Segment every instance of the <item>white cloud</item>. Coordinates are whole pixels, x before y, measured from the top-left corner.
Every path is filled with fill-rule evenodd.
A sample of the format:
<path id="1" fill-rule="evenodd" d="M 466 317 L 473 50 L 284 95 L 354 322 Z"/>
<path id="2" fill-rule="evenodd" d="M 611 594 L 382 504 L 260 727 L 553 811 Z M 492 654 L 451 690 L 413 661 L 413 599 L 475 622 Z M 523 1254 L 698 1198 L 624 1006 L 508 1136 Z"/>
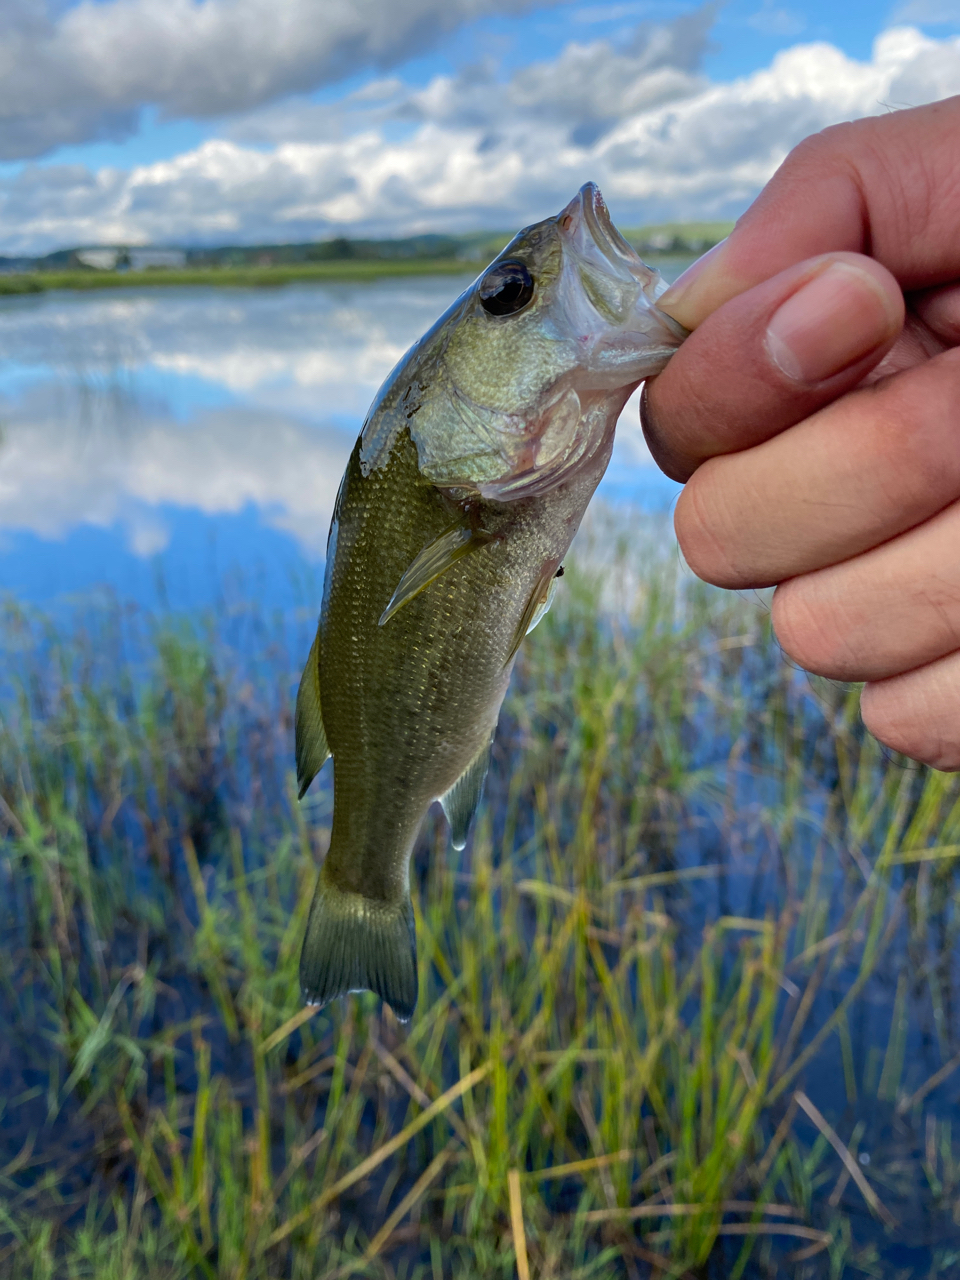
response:
<path id="1" fill-rule="evenodd" d="M 101 0 L 85 0 L 67 9 L 48 0 L 7 0 L 0 10 L 0 160 L 38 155 L 60 144 L 126 136 L 136 131 L 141 106 L 155 105 L 165 118 L 217 116 L 249 108 L 287 94 L 311 90 L 370 67 L 389 67 L 430 48 L 446 33 L 486 13 L 522 13 L 531 0 L 317 0 Z"/>
<path id="2" fill-rule="evenodd" d="M 131 550 L 144 557 L 163 549 L 169 539 L 164 508 L 194 509 L 208 515 L 230 514 L 252 505 L 264 523 L 291 535 L 308 554 L 321 555 L 339 481 L 366 409 L 382 379 L 403 352 L 453 300 L 461 281 L 446 279 L 247 292 L 238 298 L 223 290 L 148 291 L 133 295 L 46 296 L 35 307 L 18 300 L 0 311 L 0 532 L 26 530 L 50 539 L 62 538 L 77 526 L 124 527 Z"/>
<path id="3" fill-rule="evenodd" d="M 617 120 L 648 107 L 692 94 L 707 84 L 697 71 L 709 44 L 708 34 L 716 12 L 711 2 L 664 25 L 639 24 L 628 41 L 615 47 L 608 40 L 569 43 L 554 60 L 529 63 L 502 80 L 493 58 L 466 67 L 457 75 L 437 75 L 424 90 L 413 90 L 396 76 L 374 81 L 332 105 L 292 100 L 273 104 L 229 121 L 223 135 L 234 141 L 274 144 L 341 140 L 349 134 L 389 131 L 392 135 L 429 122 L 443 128 L 484 128 L 486 149 L 504 129 L 523 128 L 538 122 L 555 124 L 569 131 L 575 143 L 593 141 Z"/>
<path id="4" fill-rule="evenodd" d="M 626 18 L 635 18 L 648 7 L 643 0 L 630 0 L 630 2 L 615 4 L 585 6 L 574 11 L 571 15 L 571 19 L 574 23 L 586 25 L 616 21 Z"/>
<path id="5" fill-rule="evenodd" d="M 135 430 L 125 432 L 91 431 L 77 422 L 65 424 L 55 395 L 49 389 L 19 405 L 4 404 L 4 436 L 0 449 L 0 533 L 26 531 L 58 541 L 80 526 L 124 527 L 129 548 L 138 556 L 149 557 L 165 549 L 170 534 L 163 513 L 166 508 L 192 509 L 208 516 L 234 514 L 253 506 L 265 524 L 291 536 L 307 555 L 322 557 L 336 493 L 354 440 L 348 432 L 312 427 L 291 416 L 247 406 L 198 412 L 186 425 L 161 416 L 138 418 Z M 625 409 L 611 474 L 622 480 L 637 467 L 653 467 L 638 424 L 635 397 Z"/>
<path id="6" fill-rule="evenodd" d="M 0 390 L 42 383 L 56 369 L 66 399 L 59 410 L 64 421 L 84 429 L 91 418 L 119 437 L 132 430 L 139 417 L 180 411 L 153 401 L 156 385 L 177 389 L 177 378 L 197 380 L 216 391 L 216 401 L 236 400 L 264 410 L 281 410 L 319 427 L 334 421 L 355 433 L 381 380 L 402 354 L 455 298 L 470 276 L 403 280 L 272 290 L 184 290 L 45 295 L 34 305 L 15 300 L 0 310 Z"/>
<path id="7" fill-rule="evenodd" d="M 363 126 L 351 133 L 341 122 L 328 138 L 251 145 L 236 138 L 218 138 L 171 160 L 123 172 L 66 167 L 32 168 L 0 184 L 0 244 L 11 252 L 87 242 L 298 240 L 331 233 L 384 234 L 487 226 L 514 227 L 557 210 L 586 178 L 599 182 L 618 219 L 626 225 L 668 217 L 730 216 L 742 210 L 798 140 L 832 123 L 960 93 L 960 39 L 932 40 L 913 28 L 895 28 L 878 37 L 870 61 L 856 61 L 827 43 L 800 44 L 778 54 L 769 67 L 729 83 L 708 84 L 694 70 L 707 32 L 688 15 L 687 24 L 646 33 L 632 49 L 619 50 L 602 41 L 568 46 L 554 62 L 528 66 L 498 87 L 485 67 L 455 78 L 438 77 L 422 91 L 409 92 L 387 82 L 362 106 L 345 99 L 339 108 L 344 119 L 353 111 Z M 265 132 L 279 124 L 267 114 L 259 122 Z M 243 127 L 254 131 L 258 120 L 249 116 Z"/>
<path id="8" fill-rule="evenodd" d="M 479 127 L 488 131 L 483 144 L 489 151 L 499 133 L 540 123 L 565 128 L 574 144 L 589 145 L 618 120 L 670 101 L 692 96 L 708 83 L 698 72 L 716 12 L 711 3 L 661 26 L 640 25 L 628 47 L 617 49 L 604 39 L 587 44 L 570 42 L 552 62 L 535 62 L 516 71 L 505 83 L 499 83 L 494 66 L 475 66 L 455 77 L 438 77 L 423 91 L 412 95 L 394 110 L 400 116 L 448 127 Z"/>

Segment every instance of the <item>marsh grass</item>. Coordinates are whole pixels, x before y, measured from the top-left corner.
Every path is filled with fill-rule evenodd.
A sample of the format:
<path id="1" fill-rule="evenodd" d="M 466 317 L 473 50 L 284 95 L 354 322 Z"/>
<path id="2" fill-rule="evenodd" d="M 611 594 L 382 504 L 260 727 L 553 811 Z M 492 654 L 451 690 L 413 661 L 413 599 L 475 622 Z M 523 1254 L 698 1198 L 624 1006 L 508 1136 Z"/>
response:
<path id="1" fill-rule="evenodd" d="M 415 1019 L 402 1026 L 370 996 L 351 997 L 319 1012 L 301 1007 L 296 964 L 314 879 L 328 839 L 331 799 L 326 773 L 302 806 L 293 799 L 290 704 L 308 634 L 250 613 L 190 623 L 116 608 L 89 609 L 66 627 L 8 605 L 3 621 L 3 720 L 0 726 L 0 1006 L 0 1274 L 13 1277 L 400 1278 L 493 1277 L 960 1275 L 960 1151 L 954 1129 L 960 1061 L 955 1001 L 960 785 L 883 753 L 859 726 L 855 691 L 812 686 L 780 657 L 762 600 L 716 593 L 686 575 L 662 530 L 598 513 L 571 560 L 554 610 L 525 645 L 497 735 L 487 797 L 466 854 L 452 855 L 440 817 L 429 817 L 413 863 L 422 990 Z"/>

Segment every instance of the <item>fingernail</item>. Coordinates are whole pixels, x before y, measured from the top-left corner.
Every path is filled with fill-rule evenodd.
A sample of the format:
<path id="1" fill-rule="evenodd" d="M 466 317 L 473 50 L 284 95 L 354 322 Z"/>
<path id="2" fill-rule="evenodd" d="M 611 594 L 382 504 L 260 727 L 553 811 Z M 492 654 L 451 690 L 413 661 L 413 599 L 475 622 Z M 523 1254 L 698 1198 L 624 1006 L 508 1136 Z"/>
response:
<path id="1" fill-rule="evenodd" d="M 898 331 L 902 318 L 877 279 L 869 273 L 848 262 L 835 261 L 822 270 L 780 306 L 769 322 L 766 337 L 766 348 L 772 360 L 788 378 L 799 383 L 814 384 L 841 371 L 873 351 Z"/>
<path id="2" fill-rule="evenodd" d="M 702 309 L 698 304 L 698 296 L 701 291 L 697 286 L 707 269 L 715 264 L 717 258 L 726 242 L 726 238 L 707 251 L 680 275 L 657 300 L 657 305 L 688 328 L 693 328 L 705 318 L 705 313 L 701 314 Z"/>

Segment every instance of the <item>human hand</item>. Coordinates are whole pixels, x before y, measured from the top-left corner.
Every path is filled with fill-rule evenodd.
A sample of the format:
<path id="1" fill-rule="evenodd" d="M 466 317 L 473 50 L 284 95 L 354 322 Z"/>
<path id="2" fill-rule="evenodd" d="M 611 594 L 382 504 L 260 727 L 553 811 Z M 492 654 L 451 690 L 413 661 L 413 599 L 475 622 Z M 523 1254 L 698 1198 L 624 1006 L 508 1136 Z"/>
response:
<path id="1" fill-rule="evenodd" d="M 731 235 L 662 296 L 661 307 L 695 332 L 644 392 L 643 427 L 655 458 L 668 475 L 687 482 L 674 515 L 679 544 L 692 568 L 706 580 L 731 589 L 776 584 L 772 621 L 785 652 L 810 671 L 845 681 L 866 681 L 860 705 L 866 727 L 887 745 L 944 770 L 960 767 L 960 97 L 938 104 L 829 129 L 796 148 Z"/>

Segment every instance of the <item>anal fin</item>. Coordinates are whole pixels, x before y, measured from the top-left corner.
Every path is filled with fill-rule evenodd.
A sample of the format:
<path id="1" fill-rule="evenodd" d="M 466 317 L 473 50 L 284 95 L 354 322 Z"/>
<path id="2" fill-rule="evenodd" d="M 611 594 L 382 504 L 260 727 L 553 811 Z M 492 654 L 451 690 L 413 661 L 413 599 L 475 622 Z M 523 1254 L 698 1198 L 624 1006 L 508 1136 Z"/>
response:
<path id="1" fill-rule="evenodd" d="M 295 747 L 298 788 L 298 799 L 302 797 L 330 754 L 321 712 L 319 679 L 320 641 L 319 628 L 308 657 L 298 690 L 295 713 Z"/>
<path id="2" fill-rule="evenodd" d="M 454 849 L 461 850 L 465 847 L 470 825 L 480 801 L 489 764 L 490 743 L 487 743 L 453 785 L 440 799 L 451 830 L 451 839 Z"/>
<path id="3" fill-rule="evenodd" d="M 450 527 L 420 551 L 404 573 L 384 611 L 379 620 L 379 625 L 383 626 L 398 611 L 459 560 L 484 544 L 488 539 L 458 522 Z"/>

